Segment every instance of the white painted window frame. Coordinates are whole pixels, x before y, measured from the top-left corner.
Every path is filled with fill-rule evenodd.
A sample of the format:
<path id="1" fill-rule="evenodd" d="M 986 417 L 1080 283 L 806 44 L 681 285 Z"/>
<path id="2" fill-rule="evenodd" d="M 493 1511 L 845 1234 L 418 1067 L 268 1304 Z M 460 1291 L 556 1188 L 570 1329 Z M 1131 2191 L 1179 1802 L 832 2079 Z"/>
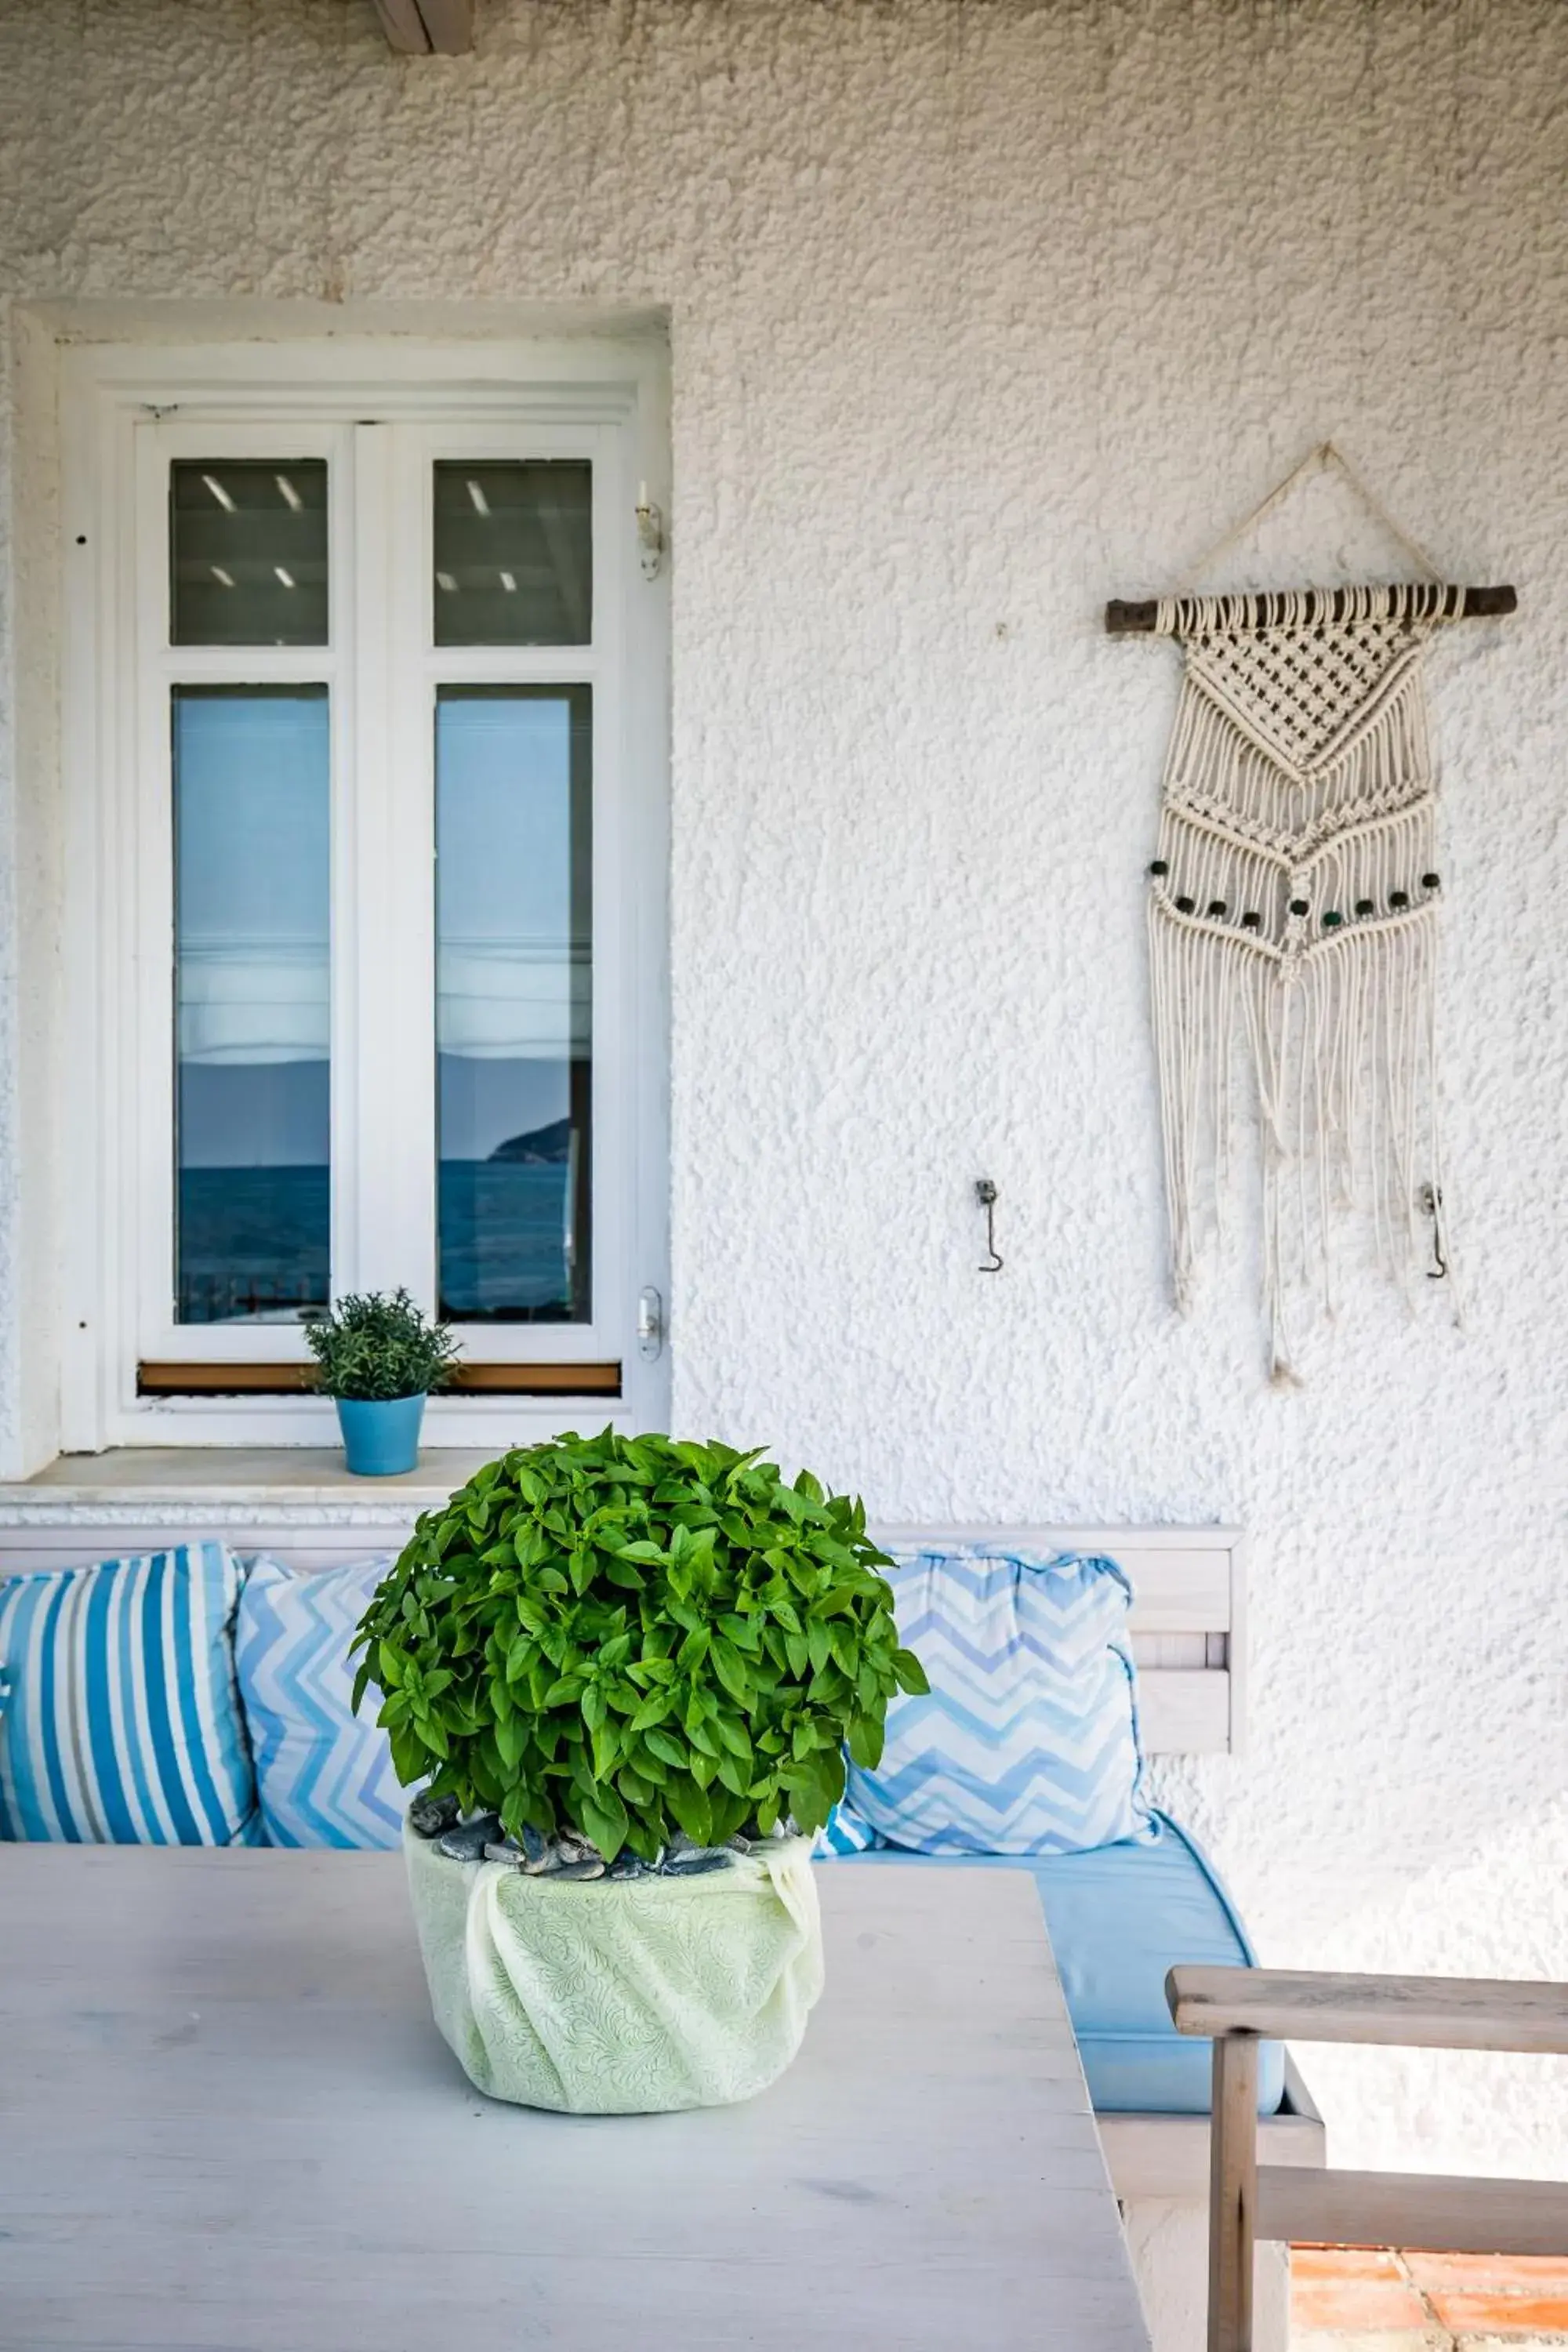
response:
<path id="1" fill-rule="evenodd" d="M 279 1326 L 175 1326 L 170 1318 L 173 1219 L 172 883 L 168 695 L 173 682 L 326 682 L 332 691 L 332 896 L 333 1290 L 407 1286 L 433 1303 L 435 1197 L 433 706 L 437 683 L 590 682 L 595 688 L 594 1027 L 595 1243 L 591 1323 L 465 1327 L 464 1351 L 473 1361 L 620 1362 L 621 1400 L 469 1396 L 431 1402 L 426 1442 L 454 1445 L 525 1442 L 590 1412 L 643 1428 L 665 1418 L 668 1358 L 639 1349 L 637 1308 L 645 1286 L 668 1297 L 668 579 L 641 570 L 634 510 L 641 481 L 668 506 L 667 355 L 650 338 L 561 341 L 446 343 L 363 337 L 323 343 L 82 346 L 67 352 L 62 387 L 65 565 L 63 752 L 68 845 L 62 1126 L 68 1141 L 61 1450 L 126 1444 L 324 1444 L 336 1436 L 331 1405 L 312 1399 L 138 1397 L 137 1360 L 292 1361 L 304 1351 L 299 1333 Z M 435 648 L 431 641 L 431 459 L 588 456 L 594 466 L 595 635 L 590 648 Z M 173 456 L 328 457 L 331 528 L 327 648 L 169 647 L 166 469 Z"/>

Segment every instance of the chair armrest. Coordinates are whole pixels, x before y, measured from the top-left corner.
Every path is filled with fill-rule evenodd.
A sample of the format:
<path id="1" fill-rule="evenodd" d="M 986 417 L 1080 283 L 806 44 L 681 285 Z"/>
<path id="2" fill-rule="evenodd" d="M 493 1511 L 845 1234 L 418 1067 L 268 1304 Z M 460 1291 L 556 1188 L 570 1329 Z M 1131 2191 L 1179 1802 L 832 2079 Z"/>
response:
<path id="1" fill-rule="evenodd" d="M 1342 1974 L 1205 1966 L 1178 1966 L 1166 1975 L 1166 1997 L 1178 2032 L 1212 2038 L 1242 2033 L 1269 2038 L 1540 2053 L 1568 2053 L 1568 1985 L 1547 1982 Z"/>

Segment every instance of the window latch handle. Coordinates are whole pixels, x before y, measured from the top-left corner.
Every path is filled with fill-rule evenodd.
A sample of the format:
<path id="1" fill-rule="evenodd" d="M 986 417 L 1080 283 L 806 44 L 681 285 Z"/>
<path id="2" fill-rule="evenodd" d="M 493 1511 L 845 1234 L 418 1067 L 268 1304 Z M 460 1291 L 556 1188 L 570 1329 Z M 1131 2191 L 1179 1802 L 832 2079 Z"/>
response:
<path id="1" fill-rule="evenodd" d="M 651 582 L 658 576 L 667 546 L 664 517 L 658 505 L 650 499 L 647 481 L 639 484 L 635 517 L 641 570 L 644 578 Z"/>
<path id="2" fill-rule="evenodd" d="M 665 1339 L 664 1303 L 660 1292 L 650 1285 L 641 1291 L 637 1304 L 637 1332 L 639 1354 L 646 1360 L 656 1360 L 662 1352 Z"/>

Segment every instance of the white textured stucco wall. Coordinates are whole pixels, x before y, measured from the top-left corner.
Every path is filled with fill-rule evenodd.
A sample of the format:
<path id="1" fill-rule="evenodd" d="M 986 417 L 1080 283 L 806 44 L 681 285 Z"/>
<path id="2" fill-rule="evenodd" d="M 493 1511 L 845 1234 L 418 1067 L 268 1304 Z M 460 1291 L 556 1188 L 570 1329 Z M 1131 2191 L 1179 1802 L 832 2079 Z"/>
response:
<path id="1" fill-rule="evenodd" d="M 363 0 L 16 0 L 0 8 L 0 299 L 583 299 L 668 307 L 675 384 L 674 1270 L 679 1423 L 771 1442 L 865 1491 L 880 1517 L 1236 1519 L 1255 1535 L 1251 1736 L 1247 1756 L 1173 1775 L 1184 1808 L 1229 1869 L 1266 1956 L 1287 1962 L 1568 1975 L 1568 1545 L 1563 1540 L 1568 1268 L 1559 1198 L 1568 1163 L 1568 14 L 1553 0 L 900 0 L 898 5 L 479 0 L 479 52 L 461 61 L 395 61 Z M 1226 1283 L 1190 1328 L 1166 1310 L 1142 902 L 1175 656 L 1098 634 L 1102 599 L 1162 587 L 1295 457 L 1331 430 L 1458 578 L 1518 582 L 1518 621 L 1454 632 L 1433 665 L 1447 796 L 1446 1095 L 1468 1332 L 1358 1296 L 1294 1397 L 1267 1391 L 1245 1283 Z M 1315 2065 L 1345 2158 L 1568 2169 L 1568 2075 L 1540 2064 L 1356 2057 Z M 0 992 L 0 1428 L 21 1448 L 24 1279 L 47 1284 L 14 1211 L 18 1150 L 37 1150 L 44 1092 L 17 1064 L 16 891 L 48 937 L 47 885 L 7 858 Z M 12 554 L 0 571 L 0 790 L 47 788 L 48 620 Z M 1384 559 L 1312 501 L 1271 533 L 1277 575 Z M 1004 1276 L 977 1278 L 973 1178 L 998 1181 Z M 5 729 L 19 670 L 32 677 L 19 743 Z"/>

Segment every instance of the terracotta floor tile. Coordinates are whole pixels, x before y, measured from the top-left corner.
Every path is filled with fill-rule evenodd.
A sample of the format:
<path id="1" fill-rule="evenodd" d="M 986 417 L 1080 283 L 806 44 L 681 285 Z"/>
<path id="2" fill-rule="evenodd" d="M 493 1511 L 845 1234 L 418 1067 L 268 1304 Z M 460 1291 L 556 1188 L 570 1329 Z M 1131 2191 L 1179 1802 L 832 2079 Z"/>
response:
<path id="1" fill-rule="evenodd" d="M 1560 2257 L 1522 2257 L 1411 2252 L 1403 2257 L 1415 2282 L 1427 2292 L 1532 2293 L 1538 2295 L 1568 2294 L 1568 2252 Z"/>
<path id="2" fill-rule="evenodd" d="M 1397 2256 L 1390 2250 L 1352 2249 L 1296 2244 L 1290 2250 L 1291 2282 L 1309 2279 L 1347 2280 L 1352 2279 L 1398 2280 L 1404 2277 Z"/>
<path id="3" fill-rule="evenodd" d="M 1561 2294 L 1500 2294 L 1438 2291 L 1430 2292 L 1430 2304 L 1439 2322 L 1456 2334 L 1511 2336 L 1568 2334 L 1568 2290 Z"/>
<path id="4" fill-rule="evenodd" d="M 1397 2257 L 1392 2251 L 1298 2246 L 1291 2248 L 1291 2338 L 1321 2331 L 1354 2331 L 1353 2342 L 1345 2342 L 1344 2352 L 1360 2352 L 1376 2333 L 1378 2342 L 1421 2347 L 1443 2341 L 1430 2327 L 1429 2313 L 1407 2280 Z"/>
<path id="5" fill-rule="evenodd" d="M 1426 2329 L 1331 2331 L 1301 2330 L 1292 2325 L 1289 2352 L 1451 2352 L 1452 2339 L 1446 2334 Z M 1513 2339 L 1507 2352 L 1530 2352 L 1518 2339 Z"/>
<path id="6" fill-rule="evenodd" d="M 1290 2306 L 1293 2330 L 1415 2331 L 1418 2338 L 1429 2317 L 1418 2294 L 1402 2279 L 1338 2279 L 1323 2277 L 1292 2282 Z M 1479 2324 L 1497 2325 L 1489 2314 Z"/>

